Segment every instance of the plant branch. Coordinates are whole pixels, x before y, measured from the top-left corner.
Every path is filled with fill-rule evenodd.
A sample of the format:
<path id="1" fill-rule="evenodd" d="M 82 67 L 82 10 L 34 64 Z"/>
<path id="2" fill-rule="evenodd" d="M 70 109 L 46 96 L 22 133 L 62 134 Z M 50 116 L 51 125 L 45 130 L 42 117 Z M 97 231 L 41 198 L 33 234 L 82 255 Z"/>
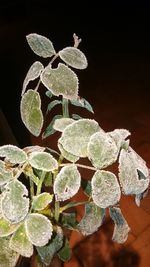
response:
<path id="1" fill-rule="evenodd" d="M 97 171 L 97 169 L 91 166 L 84 165 L 76 163 L 74 163 L 77 167 L 91 170 L 96 171 Z M 63 163 L 59 165 L 61 166 L 60 167 L 71 165 L 73 163 Z"/>
<path id="2" fill-rule="evenodd" d="M 37 191 L 36 195 L 39 195 L 41 192 L 43 181 L 44 181 L 46 172 L 44 171 L 43 171 L 41 176 L 37 187 Z"/>
<path id="3" fill-rule="evenodd" d="M 69 112 L 68 103 L 68 99 L 64 98 L 62 100 L 62 105 L 63 117 L 68 118 L 69 118 Z"/>
<path id="4" fill-rule="evenodd" d="M 59 209 L 60 214 L 61 213 L 65 210 L 70 208 L 73 207 L 81 205 L 84 205 L 90 202 L 88 201 L 83 201 L 79 202 L 72 202 L 67 204 Z"/>

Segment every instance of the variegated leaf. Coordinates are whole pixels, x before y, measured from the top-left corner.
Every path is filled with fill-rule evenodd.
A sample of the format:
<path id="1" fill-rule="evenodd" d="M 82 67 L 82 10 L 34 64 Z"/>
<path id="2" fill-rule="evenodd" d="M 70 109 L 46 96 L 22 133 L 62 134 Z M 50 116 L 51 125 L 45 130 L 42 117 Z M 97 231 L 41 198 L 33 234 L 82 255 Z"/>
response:
<path id="1" fill-rule="evenodd" d="M 70 118 L 59 118 L 61 119 L 56 119 L 53 125 L 53 128 L 57 131 L 63 132 L 66 127 L 74 122 L 74 120 Z"/>
<path id="2" fill-rule="evenodd" d="M 51 204 L 53 197 L 54 196 L 46 192 L 41 193 L 40 195 L 36 196 L 33 197 L 32 208 L 32 209 L 37 210 L 41 210 L 47 207 L 50 202 Z"/>
<path id="3" fill-rule="evenodd" d="M 72 47 L 67 47 L 63 49 L 64 50 L 59 51 L 59 55 L 62 60 L 68 65 L 74 68 L 79 69 L 83 69 L 87 68 L 88 62 L 87 64 L 87 60 L 83 52 L 81 52 L 78 48 Z"/>
<path id="4" fill-rule="evenodd" d="M 20 255 L 14 251 L 15 250 L 10 249 L 9 244 L 9 238 L 5 238 L 7 237 L 3 238 L 0 238 L 0 266 L 3 267 L 15 267 L 17 262 Z"/>
<path id="5" fill-rule="evenodd" d="M 27 156 L 25 152 L 21 149 L 16 146 L 12 145 L 5 145 L 0 147 L 0 157 L 3 157 L 10 161 L 13 164 L 20 164 L 24 163 L 27 159 Z"/>
<path id="6" fill-rule="evenodd" d="M 49 153 L 45 152 L 32 152 L 29 157 L 29 162 L 33 168 L 35 168 L 39 170 L 46 171 L 52 171 L 58 168 L 58 163 L 56 159 Z"/>

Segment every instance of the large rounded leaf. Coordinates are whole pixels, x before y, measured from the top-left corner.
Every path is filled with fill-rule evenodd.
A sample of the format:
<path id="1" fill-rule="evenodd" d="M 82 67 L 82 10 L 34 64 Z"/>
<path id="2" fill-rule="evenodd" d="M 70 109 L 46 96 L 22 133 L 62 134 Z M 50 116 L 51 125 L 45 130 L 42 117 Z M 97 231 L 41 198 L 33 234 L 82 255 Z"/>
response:
<path id="1" fill-rule="evenodd" d="M 116 176 L 112 173 L 108 171 L 97 171 L 94 175 L 91 182 L 92 188 L 92 197 L 95 204 L 102 208 L 106 208 L 115 204 L 120 200 L 121 194 L 120 189 Z"/>
<path id="2" fill-rule="evenodd" d="M 18 259 L 20 255 L 14 251 L 15 250 L 10 249 L 9 244 L 9 238 L 0 238 L 0 266 L 3 267 L 15 267 Z"/>
<path id="3" fill-rule="evenodd" d="M 94 133 L 99 131 L 100 129 L 99 125 L 98 124 L 95 120 L 87 119 L 81 119 L 79 120 L 74 122 L 70 125 L 66 127 L 62 134 L 61 138 L 59 140 L 65 150 L 70 153 L 77 156 L 82 157 L 86 157 L 88 153 L 87 150 L 88 143 L 90 139 L 90 138 Z"/>
<path id="4" fill-rule="evenodd" d="M 41 101 L 39 93 L 33 90 L 29 89 L 23 96 L 21 100 L 21 107 L 20 105 L 21 113 L 21 117 L 23 122 L 27 128 L 33 135 L 38 136 L 39 136 L 40 133 L 43 125 L 43 117 L 41 109 Z"/>
<path id="5" fill-rule="evenodd" d="M 19 164 L 23 163 L 27 160 L 27 156 L 25 152 L 21 149 L 13 145 L 5 145 L 0 147 L 0 157 L 3 157 L 10 161 L 11 163 L 15 164 Z"/>
<path id="6" fill-rule="evenodd" d="M 58 163 L 52 155 L 46 152 L 32 152 L 29 157 L 29 162 L 31 165 L 33 167 L 39 170 L 46 171 L 50 171 L 54 170 L 58 168 Z"/>
<path id="7" fill-rule="evenodd" d="M 85 69 L 87 66 L 88 65 L 87 60 L 83 52 L 81 52 L 78 48 L 72 47 L 67 47 L 63 49 L 64 50 L 59 51 L 59 55 L 62 60 L 68 65 L 77 69 Z"/>
<path id="8" fill-rule="evenodd" d="M 80 187 L 81 179 L 81 178 L 80 174 L 75 165 L 71 164 L 71 165 L 63 167 L 59 173 L 56 177 L 54 183 L 54 191 L 56 198 L 57 201 L 63 201 L 69 199 L 77 193 Z"/>
<path id="9" fill-rule="evenodd" d="M 27 235 L 31 243 L 35 245 L 36 246 L 43 246 L 47 244 L 52 235 L 52 231 L 53 231 L 51 222 L 50 221 L 46 216 L 36 213 L 28 215 L 28 216 L 25 222 L 25 226 Z"/>
<path id="10" fill-rule="evenodd" d="M 26 188 L 21 182 L 17 180 L 14 180 L 5 186 L 5 190 L 3 193 L 1 205 L 2 205 L 2 211 L 3 217 L 7 220 L 12 223 L 17 223 L 23 220 L 27 214 L 29 209 L 29 200 L 26 196 L 28 195 L 28 192 Z"/>
<path id="11" fill-rule="evenodd" d="M 57 68 L 51 68 L 51 65 L 47 66 L 41 75 L 41 80 L 45 87 L 52 92 L 52 94 L 57 96 L 61 95 L 65 98 L 70 99 L 76 99 L 78 95 L 78 79 L 76 74 L 69 68 L 65 65 L 61 63 L 59 63 Z"/>
<path id="12" fill-rule="evenodd" d="M 10 182 L 11 179 L 13 179 L 13 173 L 12 169 L 10 169 L 6 168 L 5 164 L 6 163 L 0 160 L 0 186 L 1 186 L 9 182 Z"/>

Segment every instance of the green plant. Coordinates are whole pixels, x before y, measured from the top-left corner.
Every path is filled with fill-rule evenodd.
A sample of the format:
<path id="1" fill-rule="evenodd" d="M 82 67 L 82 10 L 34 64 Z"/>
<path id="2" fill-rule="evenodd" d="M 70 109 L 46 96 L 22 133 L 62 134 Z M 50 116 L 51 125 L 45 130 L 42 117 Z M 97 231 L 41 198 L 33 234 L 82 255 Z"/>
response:
<path id="1" fill-rule="evenodd" d="M 47 108 L 48 113 L 57 105 L 62 105 L 62 114 L 55 116 L 41 136 L 45 138 L 58 131 L 60 135 L 58 142 L 58 150 L 56 151 L 48 147 L 30 146 L 22 149 L 13 145 L 5 145 L 0 147 L 0 187 L 1 191 L 0 198 L 0 240 L 1 244 L 0 261 L 0 266 L 15 266 L 19 256 L 32 257 L 34 247 L 41 266 L 48 266 L 56 253 L 62 261 L 68 260 L 72 254 L 64 229 L 79 231 L 84 235 L 89 235 L 97 231 L 104 221 L 106 208 L 115 224 L 112 240 L 121 243 L 126 241 L 130 229 L 119 207 L 121 192 L 126 195 L 135 195 L 136 204 L 140 206 L 140 200 L 144 197 L 149 185 L 149 171 L 144 160 L 130 147 L 128 138 L 131 133 L 125 129 L 116 129 L 110 132 L 105 132 L 94 119 L 82 118 L 78 115 L 70 113 L 70 105 L 84 108 L 93 113 L 93 109 L 87 100 L 78 95 L 78 77 L 71 68 L 84 69 L 88 66 L 86 56 L 78 48 L 81 40 L 74 34 L 74 46 L 67 47 L 56 53 L 50 40 L 38 34 L 28 34 L 27 41 L 34 53 L 44 58 L 52 58 L 46 67 L 39 61 L 34 62 L 30 68 L 23 83 L 22 96 L 20 108 L 22 120 L 29 131 L 35 136 L 39 136 L 43 128 L 43 116 L 41 108 L 41 99 L 38 90 L 41 82 L 46 88 L 46 94 L 50 102 Z M 76 213 L 68 209 L 79 205 L 85 205 L 85 213 L 80 222 L 76 218 Z M 86 196 L 86 201 L 78 202 L 74 201 L 73 197 L 81 187 Z M 94 171 L 91 180 L 81 178 L 80 167 Z M 118 161 L 119 172 L 118 177 L 106 168 Z M 88 166 L 79 163 L 80 158 L 88 158 L 92 165 Z M 39 78 L 35 89 L 27 88 L 30 82 Z M 58 58 L 64 62 L 53 68 L 53 62 Z M 26 179 L 24 184 L 21 180 L 23 175 Z"/>

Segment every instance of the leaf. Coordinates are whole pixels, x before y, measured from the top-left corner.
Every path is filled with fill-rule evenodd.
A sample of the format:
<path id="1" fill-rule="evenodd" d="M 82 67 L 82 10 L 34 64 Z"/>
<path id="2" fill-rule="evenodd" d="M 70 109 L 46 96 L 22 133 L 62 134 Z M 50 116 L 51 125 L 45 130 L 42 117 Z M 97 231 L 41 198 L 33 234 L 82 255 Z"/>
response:
<path id="1" fill-rule="evenodd" d="M 111 165 L 113 163 L 117 160 L 118 152 L 119 152 L 115 142 L 114 141 L 109 135 L 102 130 L 92 135 L 89 141 L 88 146 L 88 157 L 92 163 L 94 167 L 101 169 Z"/>
<path id="2" fill-rule="evenodd" d="M 91 181 L 87 180 L 82 178 L 81 181 L 81 186 L 85 194 L 89 197 L 91 197 L 92 193 Z"/>
<path id="3" fill-rule="evenodd" d="M 55 115 L 50 123 L 46 129 L 42 136 L 42 138 L 45 138 L 55 133 L 56 132 L 53 127 L 53 125 L 56 119 L 61 118 L 62 118 L 62 115 Z"/>
<path id="4" fill-rule="evenodd" d="M 2 201 L 1 206 L 2 204 L 2 209 L 3 217 L 11 223 L 15 224 L 23 220 L 26 216 L 28 212 L 29 208 L 29 199 L 25 197 L 28 195 L 28 192 L 25 186 L 21 182 L 17 180 L 14 180 L 5 186 L 5 190 L 2 195 Z"/>
<path id="5" fill-rule="evenodd" d="M 47 187 L 49 187 L 53 185 L 53 180 L 52 173 L 51 172 L 47 172 L 44 179 L 44 185 Z"/>
<path id="6" fill-rule="evenodd" d="M 30 213 L 25 221 L 25 223 L 26 233 L 30 241 L 33 245 L 41 247 L 42 246 L 46 245 L 51 238 L 53 229 L 50 220 L 45 216 L 41 214 L 35 213 L 31 214 Z"/>
<path id="7" fill-rule="evenodd" d="M 51 92 L 52 91 L 47 90 L 45 94 L 47 94 L 45 95 L 51 99 L 53 95 Z"/>
<path id="8" fill-rule="evenodd" d="M 0 186 L 1 186 L 9 182 L 13 179 L 13 173 L 12 169 L 8 169 L 5 165 L 6 164 L 2 161 L 0 161 Z"/>
<path id="9" fill-rule="evenodd" d="M 58 140 L 58 147 L 63 157 L 69 161 L 74 163 L 79 160 L 79 157 L 72 154 L 66 151 L 61 144 L 61 142 L 60 144 Z"/>
<path id="10" fill-rule="evenodd" d="M 80 98 L 77 98 L 77 100 L 71 100 L 71 104 L 75 106 L 81 107 L 87 109 L 89 112 L 94 113 L 93 109 L 91 105 L 86 99 L 82 98 L 78 97 Z"/>
<path id="11" fill-rule="evenodd" d="M 57 96 L 62 95 L 64 98 L 69 99 L 76 99 L 78 95 L 78 78 L 76 74 L 69 68 L 65 65 L 61 63 L 59 63 L 57 68 L 51 68 L 51 65 L 47 66 L 41 75 L 41 80 L 45 87 L 53 93 L 53 95 Z"/>
<path id="12" fill-rule="evenodd" d="M 145 191 L 148 188 L 150 180 L 148 174 L 149 176 L 149 172 L 145 162 L 140 156 L 136 154 L 134 150 L 132 150 L 129 146 L 129 151 L 127 151 L 123 149 L 121 151 L 119 159 L 119 178 L 121 185 L 123 193 L 126 195 L 136 194 L 136 195 L 141 193 Z M 145 175 L 146 179 L 139 179 L 138 170 L 139 170 Z"/>
<path id="13" fill-rule="evenodd" d="M 42 210 L 48 206 L 48 204 L 52 202 L 53 197 L 54 196 L 46 192 L 43 193 L 39 194 L 41 195 L 35 196 L 33 197 L 32 208 L 33 209 L 39 211 L 37 210 Z"/>
<path id="14" fill-rule="evenodd" d="M 11 249 L 17 252 L 24 257 L 31 257 L 33 254 L 33 246 L 31 242 L 29 240 L 26 234 L 25 227 L 23 223 L 12 236 L 10 240 L 10 241 L 9 245 Z"/>
<path id="15" fill-rule="evenodd" d="M 118 147 L 118 152 L 123 145 L 124 145 L 125 141 L 126 138 L 131 134 L 128 130 L 124 129 L 116 129 L 113 131 L 108 133 L 115 142 L 117 147 Z"/>
<path id="16" fill-rule="evenodd" d="M 62 227 L 66 227 L 68 229 L 72 230 L 76 229 L 77 223 L 78 223 L 76 219 L 76 214 L 74 213 L 63 213 L 65 212 L 62 213 L 61 224 L 64 226 Z"/>
<path id="17" fill-rule="evenodd" d="M 25 152 L 21 149 L 13 145 L 4 145 L 0 147 L 0 157 L 3 157 L 7 159 L 5 160 L 9 160 L 12 164 L 20 164 L 24 163 L 27 159 L 27 156 Z"/>
<path id="18" fill-rule="evenodd" d="M 65 150 L 70 153 L 77 156 L 82 157 L 86 157 L 88 152 L 87 151 L 88 141 L 89 143 L 90 138 L 94 133 L 99 131 L 100 129 L 99 125 L 98 124 L 95 120 L 87 119 L 82 119 L 72 123 L 71 125 L 67 126 L 65 130 L 64 130 L 60 139 L 59 140 L 59 141 Z"/>
<path id="19" fill-rule="evenodd" d="M 24 170 L 24 174 L 29 177 L 30 177 L 30 179 L 34 182 L 37 187 L 39 183 L 39 178 L 35 175 L 31 166 L 29 164 Z"/>
<path id="20" fill-rule="evenodd" d="M 66 166 L 62 168 L 56 177 L 54 183 L 54 193 L 57 201 L 63 201 L 69 199 L 77 193 L 80 187 L 81 179 L 80 173 L 79 172 L 77 168 L 74 164 L 70 164 L 69 166 Z"/>
<path id="21" fill-rule="evenodd" d="M 114 207 L 113 207 L 109 209 L 110 215 L 113 220 L 115 224 L 113 235 L 112 239 L 114 242 L 123 243 L 127 240 L 128 236 L 128 231 L 129 233 L 130 229 L 128 225 L 121 212 L 120 208 Z"/>
<path id="22" fill-rule="evenodd" d="M 40 135 L 41 130 L 43 126 L 43 117 L 41 109 L 41 101 L 39 93 L 31 89 L 29 89 L 23 96 L 21 100 L 21 107 L 20 105 L 21 113 L 21 117 L 23 122 L 27 128 L 33 135 L 38 136 Z"/>
<path id="23" fill-rule="evenodd" d="M 62 60 L 68 65 L 74 68 L 79 69 L 83 69 L 87 68 L 88 62 L 87 64 L 87 60 L 83 52 L 81 52 L 78 48 L 72 47 L 67 47 L 65 48 L 60 51 L 59 50 L 59 55 Z"/>
<path id="24" fill-rule="evenodd" d="M 41 62 L 37 61 L 33 63 L 28 71 L 24 81 L 23 84 L 22 92 L 21 94 L 22 96 L 25 92 L 26 88 L 29 83 L 29 82 L 34 80 L 40 76 L 40 74 L 44 69 L 43 64 L 42 66 Z"/>
<path id="25" fill-rule="evenodd" d="M 35 168 L 39 170 L 46 171 L 52 171 L 58 168 L 58 163 L 56 159 L 55 161 L 55 159 L 50 153 L 44 152 L 32 152 L 29 157 L 29 162 L 33 168 Z"/>
<path id="26" fill-rule="evenodd" d="M 68 240 L 66 238 L 64 246 L 61 248 L 57 254 L 60 259 L 64 262 L 69 261 L 70 257 L 71 259 L 71 254 L 72 252 L 70 247 L 69 244 Z"/>
<path id="27" fill-rule="evenodd" d="M 0 238 L 0 243 L 1 247 L 0 252 L 0 266 L 3 267 L 15 267 L 19 257 L 19 254 L 14 251 L 15 250 L 10 249 L 9 244 L 9 238 Z"/>
<path id="28" fill-rule="evenodd" d="M 77 114 L 72 114 L 72 118 L 75 120 L 79 120 L 83 118 Z"/>
<path id="29" fill-rule="evenodd" d="M 34 33 L 27 35 L 26 38 L 28 43 L 30 47 L 33 51 L 33 52 L 39 56 L 46 58 L 50 57 L 56 54 L 56 53 L 53 46 L 52 42 L 47 38 L 41 35 Z"/>
<path id="30" fill-rule="evenodd" d="M 19 225 L 17 224 L 12 224 L 8 221 L 3 218 L 0 218 L 0 237 L 4 237 L 8 236 L 14 232 L 15 232 Z"/>
<path id="31" fill-rule="evenodd" d="M 49 266 L 51 262 L 53 257 L 57 251 L 59 251 L 63 244 L 63 233 L 60 227 L 58 225 L 57 227 L 57 232 L 55 236 L 50 240 L 48 244 L 42 247 L 36 247 L 38 254 L 43 264 L 46 264 L 44 265 Z"/>
<path id="32" fill-rule="evenodd" d="M 66 127 L 74 122 L 74 120 L 70 118 L 59 118 L 61 119 L 56 119 L 54 123 L 53 128 L 57 131 L 63 132 Z"/>
<path id="33" fill-rule="evenodd" d="M 59 100 L 55 100 L 51 102 L 48 104 L 47 111 L 47 113 L 51 111 L 55 106 L 62 103 L 63 102 Z"/>
<path id="34" fill-rule="evenodd" d="M 98 206 L 102 208 L 106 208 L 110 206 L 114 205 L 120 200 L 121 194 L 120 189 L 116 176 L 112 173 L 108 171 L 103 171 L 96 171 L 91 181 L 92 189 L 92 196 L 94 203 Z"/>

